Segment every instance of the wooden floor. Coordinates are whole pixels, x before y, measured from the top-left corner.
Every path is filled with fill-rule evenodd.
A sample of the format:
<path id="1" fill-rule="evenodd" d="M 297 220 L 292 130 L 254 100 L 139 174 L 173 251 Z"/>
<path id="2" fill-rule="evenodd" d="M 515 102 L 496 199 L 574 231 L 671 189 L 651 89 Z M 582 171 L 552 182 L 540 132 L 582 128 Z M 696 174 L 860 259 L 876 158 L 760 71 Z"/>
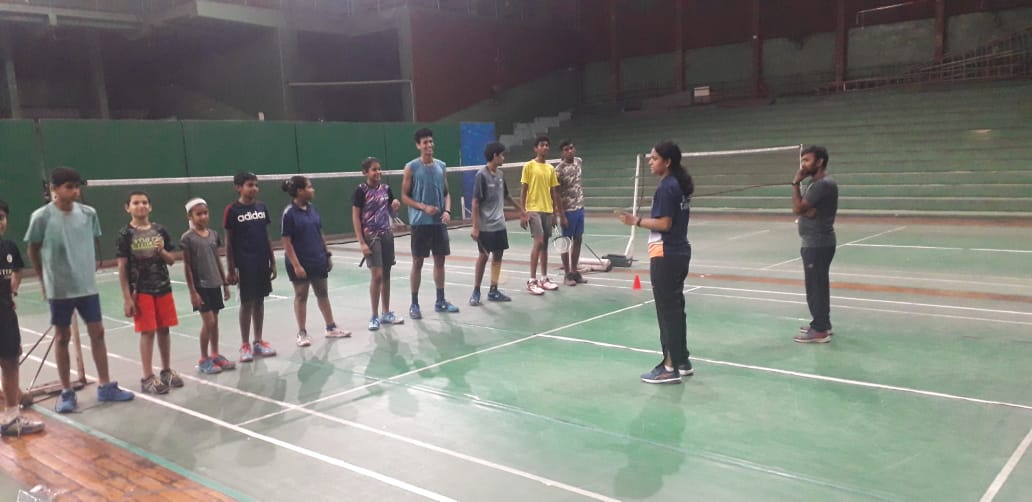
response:
<path id="1" fill-rule="evenodd" d="M 0 468 L 27 487 L 43 484 L 55 494 L 54 501 L 96 501 L 119 500 L 162 501 L 232 501 L 232 499 L 128 451 L 55 420 L 44 420 L 47 428 L 42 434 L 2 439 L 4 446 L 0 448 Z M 39 415 L 30 411 L 24 414 L 34 420 L 42 419 Z"/>

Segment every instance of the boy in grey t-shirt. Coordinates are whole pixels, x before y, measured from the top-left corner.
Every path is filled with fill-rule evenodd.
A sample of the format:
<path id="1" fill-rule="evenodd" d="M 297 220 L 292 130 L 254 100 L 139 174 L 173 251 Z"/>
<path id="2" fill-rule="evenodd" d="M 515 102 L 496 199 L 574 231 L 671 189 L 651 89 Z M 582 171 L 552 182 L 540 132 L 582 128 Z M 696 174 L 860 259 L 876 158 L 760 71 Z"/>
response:
<path id="1" fill-rule="evenodd" d="M 209 210 L 206 201 L 196 197 L 185 204 L 191 228 L 182 235 L 180 245 L 183 252 L 184 268 L 192 305 L 195 311 L 199 312 L 202 319 L 201 335 L 201 355 L 197 370 L 203 374 L 214 374 L 236 368 L 234 363 L 218 353 L 219 344 L 218 317 L 219 311 L 224 308 L 224 300 L 228 300 L 231 294 L 219 252 L 223 244 L 217 232 L 209 227 Z"/>
<path id="2" fill-rule="evenodd" d="M 508 247 L 504 210 L 506 200 L 519 210 L 521 215 L 526 214 L 524 210 L 510 194 L 502 172 L 498 169 L 504 162 L 505 146 L 494 141 L 486 146 L 485 151 L 486 166 L 478 171 L 475 176 L 472 206 L 472 239 L 478 243 L 479 253 L 475 269 L 474 289 L 469 301 L 470 306 L 481 306 L 481 285 L 489 255 L 493 255 L 491 284 L 488 296 L 488 301 L 503 302 L 512 301 L 509 297 L 498 290 L 503 252 Z"/>

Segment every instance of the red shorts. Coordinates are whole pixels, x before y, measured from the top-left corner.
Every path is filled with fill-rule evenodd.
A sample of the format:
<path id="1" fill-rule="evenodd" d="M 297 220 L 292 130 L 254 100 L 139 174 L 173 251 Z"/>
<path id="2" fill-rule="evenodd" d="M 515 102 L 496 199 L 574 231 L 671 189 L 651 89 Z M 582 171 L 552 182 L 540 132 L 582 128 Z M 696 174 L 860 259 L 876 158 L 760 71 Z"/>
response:
<path id="1" fill-rule="evenodd" d="M 171 292 L 158 296 L 139 292 L 136 297 L 135 331 L 139 333 L 155 331 L 160 328 L 168 328 L 178 324 L 175 304 Z"/>

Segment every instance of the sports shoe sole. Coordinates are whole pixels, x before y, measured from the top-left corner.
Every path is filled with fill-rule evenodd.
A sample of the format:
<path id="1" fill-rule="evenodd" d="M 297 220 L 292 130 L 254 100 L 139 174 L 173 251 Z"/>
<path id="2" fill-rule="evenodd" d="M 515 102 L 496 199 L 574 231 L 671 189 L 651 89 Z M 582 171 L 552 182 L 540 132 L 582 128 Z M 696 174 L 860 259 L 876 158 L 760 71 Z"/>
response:
<path id="1" fill-rule="evenodd" d="M 831 339 L 831 335 L 819 338 L 807 338 L 797 337 L 792 339 L 797 343 L 803 343 L 807 344 L 818 343 L 828 343 Z"/>
<path id="2" fill-rule="evenodd" d="M 679 375 L 677 378 L 665 379 L 661 380 L 657 379 L 653 379 L 641 378 L 643 382 L 651 384 L 678 384 L 683 382 Z"/>

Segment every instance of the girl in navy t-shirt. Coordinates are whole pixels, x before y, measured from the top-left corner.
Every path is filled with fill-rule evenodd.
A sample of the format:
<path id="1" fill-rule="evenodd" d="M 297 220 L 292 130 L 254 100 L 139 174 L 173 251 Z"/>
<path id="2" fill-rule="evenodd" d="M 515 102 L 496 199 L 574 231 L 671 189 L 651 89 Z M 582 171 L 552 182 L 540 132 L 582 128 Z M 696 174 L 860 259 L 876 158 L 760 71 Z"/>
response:
<path id="1" fill-rule="evenodd" d="M 282 190 L 292 196 L 292 201 L 284 210 L 282 216 L 282 241 L 286 257 L 286 272 L 295 290 L 294 309 L 298 326 L 297 345 L 301 347 L 311 346 L 311 341 L 306 328 L 308 292 L 310 288 L 314 290 L 318 306 L 326 323 L 326 338 L 337 338 L 350 336 L 350 332 L 339 328 L 333 318 L 332 308 L 328 296 L 327 278 L 332 266 L 332 259 L 322 232 L 321 217 L 312 201 L 315 197 L 315 190 L 309 178 L 298 175 L 290 178 L 283 183 Z"/>
<path id="2" fill-rule="evenodd" d="M 691 195 L 694 190 L 692 178 L 681 164 L 682 152 L 676 144 L 670 141 L 662 141 L 653 147 L 648 160 L 651 172 L 660 178 L 653 200 L 650 217 L 646 218 L 638 217 L 626 212 L 620 214 L 621 221 L 626 224 L 639 226 L 650 230 L 648 245 L 650 261 L 650 274 L 655 302 L 664 360 L 649 372 L 640 376 L 645 383 L 681 383 L 681 377 L 693 374 L 686 339 L 685 300 L 683 290 L 691 256 L 691 247 L 687 237 Z"/>

